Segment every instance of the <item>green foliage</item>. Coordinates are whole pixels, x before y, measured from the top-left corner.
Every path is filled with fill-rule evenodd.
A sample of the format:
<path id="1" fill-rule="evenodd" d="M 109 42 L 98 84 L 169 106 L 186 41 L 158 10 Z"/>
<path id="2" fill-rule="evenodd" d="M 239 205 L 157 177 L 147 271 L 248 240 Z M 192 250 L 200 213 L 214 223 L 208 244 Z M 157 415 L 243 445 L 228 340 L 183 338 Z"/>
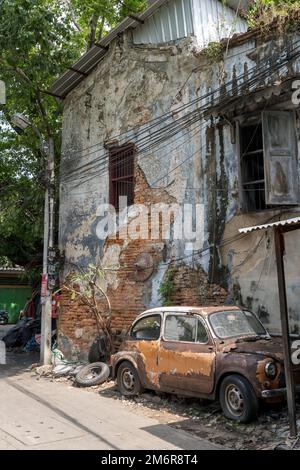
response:
<path id="1" fill-rule="evenodd" d="M 125 17 L 130 14 L 134 14 L 139 12 L 146 7 L 147 2 L 143 0 L 126 0 L 122 1 L 118 0 L 91 0 L 87 1 L 77 0 L 70 0 L 69 3 L 71 10 L 73 13 L 74 23 L 85 39 L 88 48 L 92 46 L 92 44 L 98 41 L 113 27 Z"/>
<path id="2" fill-rule="evenodd" d="M 144 0 L 110 0 L 0 0 L 0 79 L 6 83 L 7 101 L 6 106 L 0 106 L 0 257 L 8 257 L 12 263 L 24 265 L 30 261 L 33 255 L 40 252 L 42 247 L 44 182 L 43 169 L 45 164 L 41 150 L 41 140 L 33 127 L 29 128 L 21 135 L 17 135 L 10 126 L 11 116 L 15 113 L 25 113 L 46 142 L 49 137 L 54 137 L 57 168 L 59 164 L 61 137 L 62 106 L 60 102 L 45 93 L 55 78 L 73 64 L 86 49 L 99 39 L 120 20 L 129 13 L 133 14 L 145 6 Z"/>
<path id="3" fill-rule="evenodd" d="M 33 254 L 41 250 L 41 232 L 43 208 L 43 194 L 36 178 L 40 174 L 42 161 L 36 159 L 34 153 L 29 147 L 25 148 L 22 139 L 16 134 L 9 129 L 1 132 L 0 149 L 0 252 L 0 256 L 9 258 L 13 263 L 23 265 L 27 264 L 30 260 Z"/>
<path id="4" fill-rule="evenodd" d="M 223 55 L 223 47 L 221 43 L 219 42 L 210 42 L 206 47 L 203 52 L 206 57 L 213 62 L 218 62 L 222 59 Z"/>
<path id="5" fill-rule="evenodd" d="M 98 284 L 99 280 L 105 279 L 105 272 L 100 266 L 96 266 L 92 264 L 89 264 L 87 270 L 81 270 L 71 276 L 70 280 L 72 284 L 79 285 L 80 287 L 80 295 L 85 297 L 87 299 L 92 299 L 100 296 L 101 298 L 103 295 L 103 290 Z M 74 299 L 79 294 L 77 289 L 72 289 L 72 295 Z"/>
<path id="6" fill-rule="evenodd" d="M 176 268 L 172 268 L 167 271 L 163 281 L 161 283 L 159 289 L 160 298 L 163 306 L 172 306 L 173 304 L 172 297 L 176 290 L 176 287 L 174 281 L 175 276 L 176 272 Z"/>
<path id="7" fill-rule="evenodd" d="M 250 29 L 260 28 L 264 32 L 269 32 L 271 25 L 276 27 L 283 32 L 287 30 L 294 29 L 299 25 L 300 19 L 300 4 L 299 0 L 257 0 L 253 1 L 248 13 L 247 18 Z"/>

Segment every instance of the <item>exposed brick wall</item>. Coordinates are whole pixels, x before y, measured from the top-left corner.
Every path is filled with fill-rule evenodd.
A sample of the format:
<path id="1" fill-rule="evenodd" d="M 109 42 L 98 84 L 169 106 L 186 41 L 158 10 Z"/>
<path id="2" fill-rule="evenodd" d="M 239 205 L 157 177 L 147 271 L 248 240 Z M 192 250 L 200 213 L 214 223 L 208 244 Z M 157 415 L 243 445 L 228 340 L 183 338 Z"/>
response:
<path id="1" fill-rule="evenodd" d="M 151 281 L 137 281 L 134 263 L 138 255 L 142 253 L 147 253 L 151 255 L 154 267 L 162 260 L 164 243 L 161 238 L 156 240 L 137 240 L 127 241 L 111 238 L 107 238 L 105 245 L 105 249 L 118 244 L 121 249 L 119 260 L 120 269 L 116 272 L 116 280 L 117 288 L 108 287 L 107 293 L 110 299 L 112 310 L 112 325 L 113 331 L 127 330 L 135 317 L 147 308 L 147 300 L 150 294 Z M 70 357 L 86 358 L 90 346 L 97 334 L 96 322 L 85 306 L 78 300 L 71 300 L 70 292 L 63 290 L 61 300 L 61 312 L 59 320 L 59 346 L 66 355 Z M 209 286 L 205 273 L 197 272 L 187 267 L 179 267 L 174 280 L 176 287 L 176 293 L 173 300 L 178 305 L 202 305 L 222 303 L 227 296 L 226 292 L 216 286 Z M 149 205 L 156 203 L 172 204 L 174 200 L 167 192 L 161 189 L 150 189 L 145 177 L 140 169 L 136 167 L 135 188 L 135 203 Z M 105 311 L 107 307 L 105 303 L 99 302 L 100 307 Z"/>
<path id="2" fill-rule="evenodd" d="M 171 299 L 173 303 L 177 305 L 197 306 L 205 306 L 209 305 L 216 306 L 224 303 L 228 295 L 227 291 L 221 287 L 217 285 L 209 283 L 206 274 L 201 270 L 194 270 L 187 266 L 180 266 L 176 268 L 173 282 L 175 286 L 176 290 Z"/>

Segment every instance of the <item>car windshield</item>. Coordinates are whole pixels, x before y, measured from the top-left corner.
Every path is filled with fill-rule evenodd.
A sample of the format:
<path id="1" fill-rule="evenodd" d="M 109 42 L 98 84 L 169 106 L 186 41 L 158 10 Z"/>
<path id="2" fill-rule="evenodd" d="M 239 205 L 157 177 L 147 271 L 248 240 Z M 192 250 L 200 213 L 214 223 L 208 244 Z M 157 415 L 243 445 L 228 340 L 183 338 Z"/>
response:
<path id="1" fill-rule="evenodd" d="M 232 337 L 254 335 L 264 336 L 268 334 L 262 325 L 255 316 L 251 312 L 242 310 L 233 310 L 231 311 L 222 311 L 214 313 L 210 315 L 210 322 L 213 329 L 215 333 L 219 338 L 224 339 Z"/>

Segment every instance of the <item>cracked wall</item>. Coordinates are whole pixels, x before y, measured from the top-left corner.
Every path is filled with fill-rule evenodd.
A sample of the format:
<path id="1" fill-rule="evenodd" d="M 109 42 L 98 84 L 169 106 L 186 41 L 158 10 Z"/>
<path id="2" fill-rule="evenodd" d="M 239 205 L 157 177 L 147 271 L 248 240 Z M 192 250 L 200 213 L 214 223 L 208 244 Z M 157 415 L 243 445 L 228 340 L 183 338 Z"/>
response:
<path id="1" fill-rule="evenodd" d="M 239 301 L 255 311 L 268 326 L 279 329 L 276 276 L 274 269 L 274 254 L 269 234 L 255 234 L 240 238 L 238 228 L 265 222 L 270 219 L 289 214 L 281 209 L 243 215 L 240 209 L 239 190 L 239 157 L 236 142 L 232 142 L 232 126 L 214 110 L 206 119 L 189 127 L 179 127 L 176 134 L 160 144 L 154 145 L 137 154 L 135 178 L 135 203 L 150 205 L 156 203 L 204 203 L 204 242 L 200 245 L 188 245 L 178 240 L 156 240 L 125 242 L 108 238 L 102 242 L 97 236 L 97 208 L 109 200 L 108 159 L 107 145 L 117 136 L 115 144 L 127 142 L 121 138 L 124 132 L 129 132 L 127 140 L 134 142 L 139 133 L 139 126 L 150 122 L 171 110 L 175 120 L 180 106 L 196 99 L 208 102 L 210 98 L 201 98 L 213 89 L 221 87 L 221 98 L 238 94 L 236 77 L 243 74 L 246 87 L 251 68 L 258 66 L 267 49 L 252 38 L 239 41 L 228 49 L 225 60 L 215 63 L 198 48 L 194 38 L 156 46 L 135 46 L 128 33 L 111 43 L 108 53 L 98 66 L 65 100 L 61 175 L 60 248 L 65 251 L 66 261 L 62 279 L 77 266 L 101 262 L 104 267 L 114 267 L 106 278 L 106 287 L 113 304 L 114 328 L 120 330 L 128 327 L 133 318 L 144 309 L 161 305 L 158 290 L 169 264 L 173 259 L 187 274 L 181 277 L 183 284 L 190 282 L 188 295 L 177 295 L 177 301 L 186 303 L 209 302 Z M 61 347 L 76 356 L 78 349 L 87 350 L 95 335 L 94 323 L 81 308 L 71 303 L 65 294 L 60 321 Z M 288 278 L 288 290 L 294 330 L 299 321 L 298 296 L 300 292 L 299 252 L 294 239 L 288 243 L 289 260 L 293 260 Z M 146 281 L 137 282 L 134 276 L 134 262 L 140 253 L 150 253 L 155 264 L 152 274 Z M 234 111 L 238 114 L 264 105 L 251 102 L 245 95 Z M 206 298 L 199 295 L 199 286 L 213 286 Z"/>

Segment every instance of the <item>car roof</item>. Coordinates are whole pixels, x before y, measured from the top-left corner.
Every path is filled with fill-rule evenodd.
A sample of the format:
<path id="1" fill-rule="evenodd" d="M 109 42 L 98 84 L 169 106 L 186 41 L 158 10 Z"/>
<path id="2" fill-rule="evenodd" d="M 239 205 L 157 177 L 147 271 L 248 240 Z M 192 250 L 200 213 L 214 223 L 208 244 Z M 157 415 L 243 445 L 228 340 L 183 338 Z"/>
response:
<path id="1" fill-rule="evenodd" d="M 144 315 L 152 313 L 162 313 L 164 314 L 169 312 L 180 313 L 189 313 L 187 312 L 202 314 L 200 315 L 206 316 L 212 313 L 221 311 L 225 311 L 240 310 L 237 306 L 220 305 L 218 306 L 179 306 L 163 307 L 159 307 L 147 310 L 140 314 L 138 318 Z"/>

